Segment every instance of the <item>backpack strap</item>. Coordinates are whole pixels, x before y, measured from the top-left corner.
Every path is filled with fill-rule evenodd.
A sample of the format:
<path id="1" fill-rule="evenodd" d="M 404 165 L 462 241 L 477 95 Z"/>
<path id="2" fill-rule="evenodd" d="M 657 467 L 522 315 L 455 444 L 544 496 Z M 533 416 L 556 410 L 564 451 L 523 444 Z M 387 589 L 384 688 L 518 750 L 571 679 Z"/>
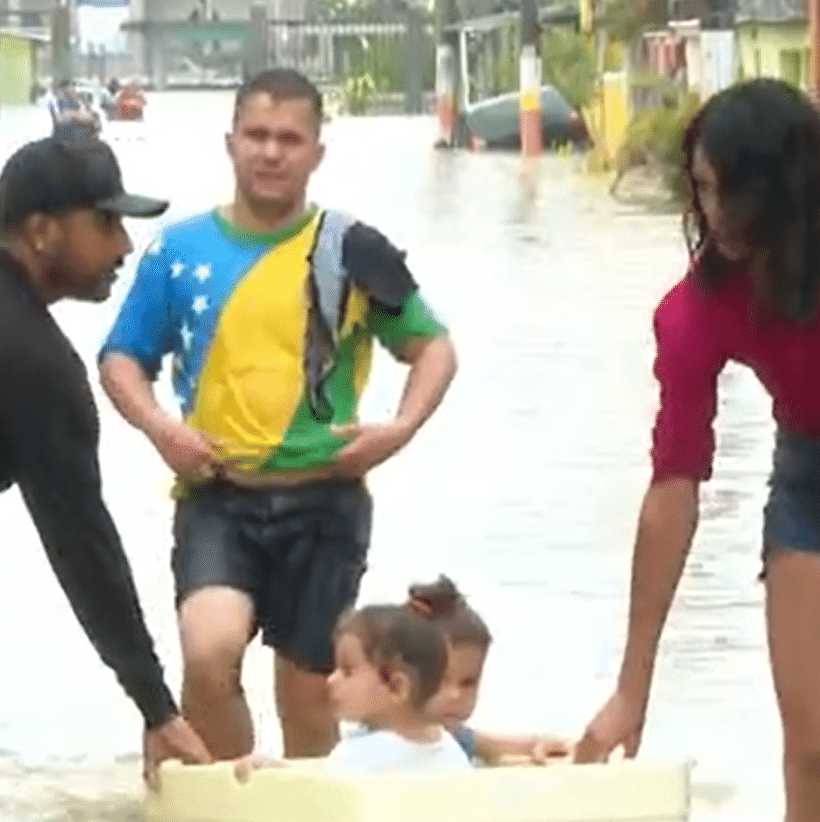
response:
<path id="1" fill-rule="evenodd" d="M 338 334 L 344 319 L 344 311 L 349 284 L 349 276 L 343 264 L 343 245 L 345 233 L 357 221 L 354 217 L 341 211 L 325 210 L 321 215 L 313 246 L 308 258 L 311 275 L 316 291 L 317 304 L 322 318 L 335 343 L 338 342 Z"/>

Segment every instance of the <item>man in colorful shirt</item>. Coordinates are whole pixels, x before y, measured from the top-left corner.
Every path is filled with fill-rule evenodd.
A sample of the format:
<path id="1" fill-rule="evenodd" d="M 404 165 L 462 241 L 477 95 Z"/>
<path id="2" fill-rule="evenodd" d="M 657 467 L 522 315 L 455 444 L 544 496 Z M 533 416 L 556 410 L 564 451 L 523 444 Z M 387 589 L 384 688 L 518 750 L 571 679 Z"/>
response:
<path id="1" fill-rule="evenodd" d="M 124 417 L 145 433 L 177 476 L 173 564 L 184 666 L 183 709 L 215 758 L 234 759 L 253 750 L 253 728 L 240 683 L 242 657 L 257 628 L 276 653 L 276 695 L 287 757 L 325 755 L 338 738 L 324 680 L 333 667 L 331 634 L 341 612 L 354 603 L 365 566 L 371 526 L 371 501 L 363 480 L 367 472 L 403 448 L 440 403 L 455 373 L 455 353 L 446 331 L 424 302 L 400 252 L 374 228 L 306 204 L 306 184 L 324 155 L 320 140 L 321 96 L 308 80 L 292 70 L 275 69 L 251 79 L 239 90 L 228 146 L 237 184 L 233 203 L 167 228 L 146 254 L 100 357 L 103 386 Z M 367 426 L 357 421 L 357 406 L 369 373 L 373 337 L 411 370 L 394 420 Z M 165 355 L 173 353 L 173 383 L 185 420 L 177 422 L 159 408 L 152 386 Z"/>

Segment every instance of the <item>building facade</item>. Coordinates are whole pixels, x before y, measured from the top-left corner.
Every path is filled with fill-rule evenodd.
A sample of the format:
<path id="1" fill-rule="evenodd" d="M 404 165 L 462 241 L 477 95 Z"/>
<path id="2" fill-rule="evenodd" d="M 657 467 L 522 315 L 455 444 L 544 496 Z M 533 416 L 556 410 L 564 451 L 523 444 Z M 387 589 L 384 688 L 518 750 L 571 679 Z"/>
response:
<path id="1" fill-rule="evenodd" d="M 810 53 L 806 0 L 739 0 L 736 26 L 739 60 L 739 77 L 746 78 L 769 76 L 785 80 L 805 90 L 810 82 Z"/>
<path id="2" fill-rule="evenodd" d="M 29 104 L 32 99 L 32 91 L 38 76 L 38 59 L 39 49 L 45 38 L 18 30 L 4 29 L 0 28 L 0 107 L 8 105 Z"/>

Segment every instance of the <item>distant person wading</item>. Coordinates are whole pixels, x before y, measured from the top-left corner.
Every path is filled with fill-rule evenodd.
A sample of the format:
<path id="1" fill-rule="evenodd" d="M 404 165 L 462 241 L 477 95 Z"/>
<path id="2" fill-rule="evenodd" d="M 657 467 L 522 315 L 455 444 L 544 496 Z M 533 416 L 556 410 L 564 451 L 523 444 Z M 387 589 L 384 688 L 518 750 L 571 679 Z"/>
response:
<path id="1" fill-rule="evenodd" d="M 91 109 L 80 97 L 72 81 L 66 80 L 56 84 L 48 102 L 48 108 L 52 121 L 53 128 L 52 136 L 61 140 L 73 140 L 94 137 L 100 133 L 100 123 L 98 114 Z"/>

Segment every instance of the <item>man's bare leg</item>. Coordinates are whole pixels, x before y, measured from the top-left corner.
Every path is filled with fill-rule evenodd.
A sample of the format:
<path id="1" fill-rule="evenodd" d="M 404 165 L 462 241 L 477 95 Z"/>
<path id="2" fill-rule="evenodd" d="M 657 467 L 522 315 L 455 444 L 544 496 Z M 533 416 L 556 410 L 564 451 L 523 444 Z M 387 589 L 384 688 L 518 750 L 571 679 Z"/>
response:
<path id="1" fill-rule="evenodd" d="M 249 594 L 227 587 L 215 586 L 198 590 L 185 599 L 179 610 L 178 617 L 184 669 L 182 693 L 182 712 L 201 737 L 215 761 L 235 759 L 251 753 L 254 745 L 253 721 L 241 684 L 242 662 L 253 624 L 254 614 L 253 604 Z"/>
<path id="2" fill-rule="evenodd" d="M 277 711 L 281 723 L 285 758 L 302 758 L 327 756 L 338 740 L 338 725 L 332 712 L 327 685 L 326 675 L 308 671 L 276 653 L 275 660 L 275 688 Z"/>

